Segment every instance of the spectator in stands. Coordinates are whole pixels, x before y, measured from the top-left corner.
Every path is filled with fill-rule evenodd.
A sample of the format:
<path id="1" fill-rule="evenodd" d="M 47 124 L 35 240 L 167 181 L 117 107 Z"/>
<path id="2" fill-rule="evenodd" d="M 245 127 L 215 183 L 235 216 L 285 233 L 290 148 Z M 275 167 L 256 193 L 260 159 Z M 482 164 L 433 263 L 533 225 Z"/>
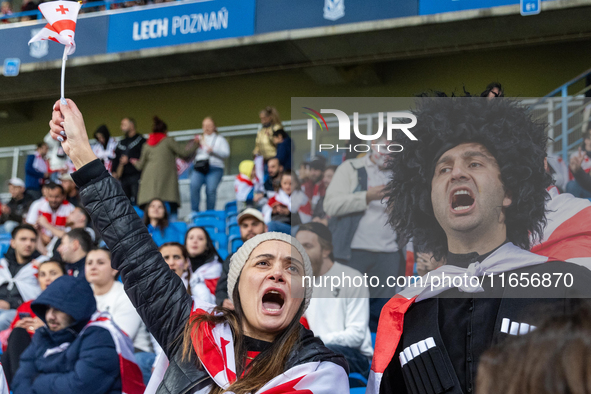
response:
<path id="1" fill-rule="evenodd" d="M 19 369 L 14 378 L 12 388 L 15 394 L 26 394 L 35 392 L 48 394 L 77 393 L 103 393 L 140 392 L 145 388 L 141 382 L 129 381 L 130 377 L 140 373 L 133 360 L 126 360 L 126 352 L 134 352 L 131 343 L 113 324 L 107 316 L 99 315 L 94 317 L 99 321 L 91 320 L 97 309 L 96 302 L 89 284 L 85 281 L 77 280 L 66 275 L 56 279 L 32 304 L 32 311 L 45 322 L 47 326 L 38 329 L 31 344 L 22 355 Z"/>
<path id="2" fill-rule="evenodd" d="M 50 183 L 45 186 L 46 192 L 46 197 L 33 202 L 27 215 L 26 222 L 37 227 L 40 233 L 40 240 L 45 246 L 49 243 L 53 236 L 50 231 L 43 229 L 41 222 L 46 221 L 53 226 L 61 230 L 65 229 L 67 218 L 75 207 L 67 201 L 64 190 L 62 186 L 54 183 Z"/>
<path id="3" fill-rule="evenodd" d="M 303 223 L 308 223 L 312 218 L 312 210 L 310 201 L 303 191 L 301 189 L 301 184 L 296 174 L 293 172 L 291 176 L 292 180 L 292 188 L 293 190 L 290 196 L 292 219 L 292 234 L 296 234 L 293 232 L 298 230 L 293 228 Z"/>
<path id="4" fill-rule="evenodd" d="M 316 184 L 314 188 L 314 191 L 311 203 L 313 210 L 314 208 L 315 216 L 321 217 L 325 215 L 323 208 L 323 202 L 326 192 L 326 190 L 331 182 L 337 167 L 338 166 L 329 166 L 324 170 L 323 175 L 321 181 Z"/>
<path id="5" fill-rule="evenodd" d="M 253 208 L 247 208 L 238 215 L 237 220 L 239 225 L 241 238 L 243 243 L 257 235 L 267 232 L 268 230 L 261 212 Z M 222 272 L 218 281 L 215 294 L 216 298 L 216 305 L 230 309 L 234 309 L 233 303 L 228 294 L 227 286 L 228 276 L 232 254 L 230 254 L 223 263 Z"/>
<path id="6" fill-rule="evenodd" d="M 302 185 L 307 181 L 310 167 L 310 163 L 308 162 L 301 162 L 300 167 L 298 175 L 300 182 L 301 186 Z"/>
<path id="7" fill-rule="evenodd" d="M 68 171 L 67 158 L 59 141 L 52 140 L 50 132 L 48 132 L 43 140 L 48 146 L 48 152 L 46 156 L 48 163 L 50 175 L 50 180 L 55 182 L 58 178 L 58 175 Z"/>
<path id="8" fill-rule="evenodd" d="M 109 131 L 106 125 L 102 125 L 97 128 L 94 134 L 94 138 L 96 139 L 96 143 L 92 145 L 92 149 L 95 154 L 103 163 L 109 172 L 113 171 L 112 170 L 112 161 L 115 157 L 115 150 L 117 146 L 117 141 L 111 136 Z"/>
<path id="9" fill-rule="evenodd" d="M 226 139 L 222 136 L 218 134 L 214 120 L 210 117 L 206 117 L 202 123 L 203 134 L 195 136 L 199 144 L 195 158 L 193 169 L 191 173 L 191 206 L 193 212 L 200 212 L 200 206 L 201 188 L 205 183 L 206 189 L 206 210 L 214 210 L 217 196 L 217 189 L 224 173 L 224 160 L 228 158 L 230 154 L 230 148 Z"/>
<path id="10" fill-rule="evenodd" d="M 265 221 L 270 231 L 282 232 L 287 234 L 291 234 L 291 200 L 290 198 L 292 189 L 291 184 L 291 171 L 284 171 L 280 177 L 280 187 L 275 195 L 268 200 L 267 204 L 263 208 L 263 214 L 265 218 Z"/>
<path id="11" fill-rule="evenodd" d="M 8 328 L 16 314 L 16 310 L 22 303 L 36 298 L 41 292 L 36 276 L 37 272 L 36 264 L 44 260 L 36 250 L 37 232 L 34 227 L 28 224 L 23 224 L 16 227 L 12 232 L 12 238 L 10 242 L 10 247 L 0 262 L 0 331 Z"/>
<path id="12" fill-rule="evenodd" d="M 61 244 L 57 249 L 61 257 L 65 264 L 66 271 L 69 276 L 85 279 L 85 266 L 86 256 L 93 246 L 91 236 L 85 229 L 80 228 L 76 228 L 71 230 L 62 237 Z"/>
<path id="13" fill-rule="evenodd" d="M 119 275 L 118 271 L 111 268 L 111 252 L 105 249 L 94 249 L 87 254 L 85 265 L 85 271 L 86 277 L 92 288 L 96 302 L 98 311 L 110 313 L 114 323 L 130 338 L 133 343 L 136 359 L 144 376 L 145 384 L 149 380 L 151 367 L 155 358 L 152 348 L 150 337 L 145 326 L 125 292 L 122 283 L 117 280 Z"/>
<path id="14" fill-rule="evenodd" d="M 112 163 L 113 175 L 121 184 L 125 193 L 133 205 L 137 205 L 137 199 L 141 172 L 134 165 L 139 159 L 141 155 L 143 145 L 145 144 L 146 140 L 142 135 L 137 133 L 136 126 L 136 121 L 132 118 L 129 117 L 122 119 L 120 127 L 125 137 L 119 142 L 115 150 L 115 158 Z M 125 165 L 121 159 L 125 155 Z"/>
<path id="15" fill-rule="evenodd" d="M 18 369 L 21 355 L 24 351 L 31 343 L 31 339 L 37 329 L 44 326 L 43 321 L 35 315 L 31 308 L 32 299 L 20 305 L 16 311 L 17 313 L 9 328 L 0 332 L 0 337 L 3 352 L 1 359 L 3 370 L 9 386 L 11 385 L 12 379 Z M 38 266 L 38 275 L 37 277 L 40 289 L 43 291 L 56 279 L 61 276 L 65 275 L 65 269 L 62 263 L 49 260 L 40 263 Z"/>
<path id="16" fill-rule="evenodd" d="M 70 230 L 78 228 L 83 229 L 88 232 L 94 244 L 96 235 L 90 224 L 90 218 L 84 209 L 77 206 L 67 218 L 65 229 L 52 225 L 44 218 L 39 219 L 39 223 L 43 229 L 48 231 L 52 234 L 53 238 L 45 248 L 38 244 L 39 251 L 53 259 L 58 261 L 63 262 L 61 256 L 57 251 L 61 243 L 62 237 L 70 231 Z"/>
<path id="17" fill-rule="evenodd" d="M 318 157 L 313 160 L 310 163 L 307 180 L 301 186 L 302 190 L 311 201 L 313 198 L 315 189 L 317 184 L 322 181 L 325 168 L 325 162 L 324 158 Z"/>
<path id="18" fill-rule="evenodd" d="M 353 278 L 362 276 L 360 272 L 350 267 L 333 261 L 332 254 L 332 235 L 328 227 L 319 223 L 312 222 L 300 226 L 296 238 L 302 245 L 310 258 L 314 275 L 314 282 L 321 285 L 314 287 L 314 295 L 304 316 L 310 328 L 324 343 L 330 349 L 336 353 L 343 354 L 348 361 L 350 372 L 355 372 L 362 375 L 367 379 L 369 372 L 369 365 L 373 352 L 371 334 L 369 328 L 369 290 L 363 286 L 341 285 L 337 287 L 323 286 L 323 277 L 329 277 L 328 283 L 333 284 L 332 277 L 340 278 L 347 277 Z"/>
<path id="19" fill-rule="evenodd" d="M 254 169 L 255 163 L 251 160 L 243 160 L 239 165 L 239 173 L 236 177 L 234 183 L 234 188 L 236 197 L 237 209 L 239 212 L 248 207 L 253 207 L 255 191 L 253 179 L 256 175 Z"/>
<path id="20" fill-rule="evenodd" d="M 158 341 L 171 362 L 162 381 L 162 387 L 172 387 L 175 392 L 210 391 L 247 392 L 280 391 L 294 381 L 289 376 L 303 376 L 297 383 L 298 389 L 319 393 L 348 392 L 347 376 L 348 367 L 344 358 L 327 349 L 311 332 L 303 328 L 299 322 L 308 305 L 312 292 L 311 286 L 302 286 L 303 277 L 313 275 L 309 258 L 298 241 L 288 235 L 277 233 L 262 234 L 247 241 L 232 258 L 228 289 L 236 306 L 235 311 L 215 309 L 213 305 L 190 297 L 180 279 L 166 265 L 151 237 L 115 182 L 90 150 L 82 115 L 73 101 L 67 99 L 67 106 L 55 103 L 50 124 L 53 137 L 62 140 L 64 148 L 79 169 L 73 176 L 80 189 L 83 201 L 113 254 L 112 267 L 119 270 L 127 292 L 149 330 Z M 212 377 L 208 373 L 213 367 L 219 371 Z M 45 293 L 60 281 L 63 277 L 57 279 Z M 103 215 L 118 210 L 119 215 Z M 210 332 L 220 339 L 213 341 Z"/>
<path id="21" fill-rule="evenodd" d="M 336 260 L 370 276 L 374 275 L 383 278 L 399 275 L 402 265 L 396 234 L 387 223 L 386 204 L 382 202 L 383 191 L 390 178 L 391 174 L 386 168 L 387 149 L 379 149 L 380 144 L 391 143 L 382 136 L 372 147 L 371 153 L 361 158 L 347 160 L 338 167 L 326 192 L 323 207 L 327 215 L 331 217 L 329 224 L 333 236 L 334 246 L 333 250 Z M 394 288 L 387 287 L 381 288 L 371 287 L 370 292 L 370 329 L 375 332 L 381 309 L 387 300 L 394 295 Z"/>
<path id="22" fill-rule="evenodd" d="M 22 5 L 21 8 L 21 12 L 32 11 L 36 11 L 37 9 L 37 5 L 35 2 L 31 1 L 25 0 Z M 34 15 L 27 15 L 29 16 L 24 16 L 19 19 L 22 23 L 23 21 L 36 20 L 38 16 Z"/>
<path id="23" fill-rule="evenodd" d="M 159 250 L 165 261 L 168 264 L 169 268 L 177 274 L 187 289 L 188 294 L 192 294 L 190 285 L 191 271 L 190 267 L 191 263 L 188 252 L 185 246 L 177 242 L 168 242 L 159 247 Z"/>
<path id="24" fill-rule="evenodd" d="M 279 161 L 281 166 L 286 170 L 291 170 L 292 158 L 292 154 L 295 149 L 292 140 L 286 132 L 282 129 L 278 129 L 273 132 L 272 140 L 276 147 L 277 151 L 277 156 L 276 156 Z"/>
<path id="25" fill-rule="evenodd" d="M 148 203 L 144 211 L 144 221 L 155 243 L 159 246 L 168 242 L 182 242 L 184 239 L 184 235 L 173 226 L 170 225 L 169 220 L 169 214 L 166 208 L 164 201 L 158 198 L 155 198 Z"/>
<path id="26" fill-rule="evenodd" d="M 70 174 L 65 173 L 60 176 L 59 179 L 64 190 L 66 196 L 66 200 L 72 204 L 72 205 L 76 206 L 80 205 L 79 192 Z"/>
<path id="27" fill-rule="evenodd" d="M 254 203 L 260 203 L 264 202 L 264 198 L 271 198 L 275 194 L 276 190 L 279 185 L 280 176 L 284 169 L 281 165 L 278 158 L 274 157 L 269 159 L 267 163 L 267 170 L 264 176 L 263 184 L 264 192 L 257 191 L 254 197 Z"/>
<path id="28" fill-rule="evenodd" d="M 49 177 L 49 168 L 45 157 L 48 152 L 48 146 L 43 142 L 37 144 L 36 152 L 27 156 L 25 167 L 25 181 L 27 193 L 35 200 L 41 198 L 41 186 L 44 180 Z"/>
<path id="29" fill-rule="evenodd" d="M 591 135 L 589 131 L 583 135 L 583 142 L 579 150 L 571 155 L 570 160 L 569 167 L 574 179 L 567 183 L 566 188 L 566 192 L 580 198 L 591 198 L 591 177 L 590 173 L 591 169 L 591 161 L 589 157 L 591 156 Z"/>
<path id="30" fill-rule="evenodd" d="M 280 119 L 278 111 L 273 107 L 269 106 L 259 112 L 259 116 L 262 126 L 262 127 L 258 132 L 256 137 L 255 146 L 253 153 L 256 156 L 262 156 L 265 163 L 270 159 L 277 156 L 277 150 L 272 140 L 273 132 L 283 128 Z"/>
<path id="31" fill-rule="evenodd" d="M 187 159 L 193 155 L 199 146 L 196 139 L 183 146 L 167 136 L 167 125 L 159 117 L 154 117 L 154 123 L 147 144 L 143 146 L 141 157 L 135 164 L 136 169 L 142 172 L 138 200 L 138 205 L 142 208 L 156 197 L 169 203 L 172 215 L 176 215 L 180 201 L 177 170 L 175 158 L 178 157 Z M 128 156 L 121 156 L 122 165 L 129 163 Z"/>
<path id="32" fill-rule="evenodd" d="M 505 97 L 504 92 L 500 83 L 496 82 L 492 82 L 486 87 L 485 91 L 482 92 L 480 96 L 483 97 L 491 98 L 498 97 Z"/>
<path id="33" fill-rule="evenodd" d="M 12 15 L 11 3 L 8 1 L 3 1 L 0 6 L 0 15 L 3 16 L 7 16 Z M 3 23 L 6 23 L 11 22 L 7 19 L 2 20 Z"/>
<path id="34" fill-rule="evenodd" d="M 190 286 L 192 294 L 202 300 L 214 304 L 216 286 L 222 271 L 222 260 L 217 251 L 211 238 L 205 228 L 201 227 L 193 227 L 187 231 L 185 238 L 185 246 L 188 252 L 190 263 Z"/>
<path id="35" fill-rule="evenodd" d="M 20 178 L 11 178 L 8 183 L 8 188 L 11 195 L 11 200 L 1 208 L 0 222 L 3 226 L 4 232 L 11 233 L 13 229 L 24 221 L 24 217 L 29 209 L 30 206 L 33 201 L 31 197 L 25 193 L 25 184 Z"/>
<path id="36" fill-rule="evenodd" d="M 480 359 L 476 384 L 476 392 L 480 394 L 504 393 L 511 394 L 557 394 L 586 393 L 590 391 L 591 383 L 591 375 L 588 361 L 591 357 L 591 345 L 589 341 L 591 334 L 591 313 L 587 304 L 572 311 L 562 312 L 546 311 L 547 316 L 544 322 L 536 326 L 535 330 L 531 327 L 527 335 L 507 335 L 509 338 L 484 353 Z"/>

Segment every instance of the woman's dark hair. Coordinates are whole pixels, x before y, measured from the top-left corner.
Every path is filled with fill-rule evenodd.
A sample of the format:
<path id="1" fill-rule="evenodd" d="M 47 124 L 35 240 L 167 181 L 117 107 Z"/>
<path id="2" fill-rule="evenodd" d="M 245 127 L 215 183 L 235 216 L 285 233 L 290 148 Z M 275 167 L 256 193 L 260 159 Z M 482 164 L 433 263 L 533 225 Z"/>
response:
<path id="1" fill-rule="evenodd" d="M 168 129 L 167 124 L 162 121 L 161 119 L 156 116 L 154 116 L 153 121 L 152 132 L 155 133 L 167 133 Z"/>
<path id="2" fill-rule="evenodd" d="M 446 234 L 435 217 L 431 197 L 431 186 L 436 162 L 442 154 L 460 144 L 472 142 L 482 144 L 495 158 L 500 170 L 500 177 L 506 192 L 510 194 L 512 201 L 510 206 L 505 209 L 505 222 L 509 241 L 522 248 L 529 249 L 531 235 L 535 239 L 540 239 L 545 222 L 545 202 L 548 197 L 546 189 L 551 183 L 551 176 L 544 171 L 547 139 L 544 124 L 534 120 L 529 112 L 516 101 L 507 99 L 488 100 L 481 98 L 456 97 L 446 98 L 418 98 L 416 109 L 412 112 L 417 116 L 417 125 L 411 130 L 419 141 L 409 141 L 402 152 L 391 154 L 387 167 L 392 173 L 392 177 L 386 188 L 386 194 L 390 223 L 403 242 L 413 239 L 415 243 L 424 245 L 426 250 L 432 251 L 436 260 L 444 257 L 448 250 Z M 408 140 L 401 132 L 394 139 L 401 141 Z"/>
<path id="3" fill-rule="evenodd" d="M 502 393 L 507 394 L 570 394 L 591 392 L 591 313 L 587 305 L 573 312 L 557 315 L 550 314 L 543 323 L 532 332 L 525 335 L 513 336 L 484 353 L 480 359 L 477 380 L 477 393 L 482 394 Z M 563 308 L 556 308 L 561 312 Z"/>
<path id="4" fill-rule="evenodd" d="M 161 252 L 162 249 L 166 247 L 178 247 L 181 252 L 184 260 L 186 261 L 189 259 L 189 255 L 187 250 L 185 246 L 177 242 L 167 242 L 163 244 L 157 249 Z M 192 295 L 190 283 L 191 279 L 191 270 L 187 268 L 186 272 L 187 274 L 187 294 Z"/>
<path id="5" fill-rule="evenodd" d="M 42 262 L 38 264 L 37 269 L 39 270 L 41 266 L 42 266 L 45 264 L 52 263 L 58 265 L 63 275 L 65 275 L 67 274 L 65 266 L 66 265 L 62 262 L 54 260 L 49 260 L 45 261 L 42 261 Z"/>
<path id="6" fill-rule="evenodd" d="M 159 201 L 164 208 L 164 217 L 161 219 L 159 219 L 156 228 L 160 230 L 163 235 L 165 230 L 168 227 L 169 223 L 168 215 L 168 211 L 164 202 L 164 201 L 159 198 L 154 198 L 148 202 L 145 206 L 144 211 L 144 223 L 147 227 L 150 223 L 149 210 L 150 205 L 155 201 Z"/>
<path id="7" fill-rule="evenodd" d="M 99 143 L 97 136 L 98 134 L 102 134 L 105 140 L 105 142 L 101 144 L 106 150 L 110 137 L 110 133 L 106 125 L 100 125 L 94 133 L 94 137 Z"/>
<path id="8" fill-rule="evenodd" d="M 199 326 L 203 324 L 214 325 L 228 323 L 232 330 L 234 341 L 234 350 L 236 365 L 236 375 L 238 380 L 225 390 L 215 385 L 209 394 L 219 394 L 228 391 L 238 394 L 254 393 L 271 380 L 284 372 L 287 360 L 292 351 L 299 345 L 300 332 L 301 326 L 299 322 L 304 310 L 304 302 L 303 300 L 298 311 L 286 329 L 277 335 L 269 348 L 258 354 L 246 368 L 246 361 L 247 351 L 244 340 L 245 334 L 242 327 L 245 316 L 241 304 L 239 290 L 239 277 L 234 289 L 232 297 L 235 309 L 233 310 L 218 306 L 209 314 L 203 314 L 189 318 L 185 326 L 183 337 L 183 360 L 191 360 L 195 354 L 193 341 L 199 342 L 197 334 Z M 200 364 L 199 358 L 195 361 Z"/>
<path id="9" fill-rule="evenodd" d="M 209 234 L 205 228 L 200 226 L 196 226 L 189 228 L 185 235 L 185 248 L 186 248 L 188 237 L 190 232 L 195 229 L 201 229 L 205 235 L 207 244 L 205 251 L 202 254 L 204 262 L 208 260 L 213 256 L 217 256 L 218 261 L 222 262 L 223 260 L 217 251 Z M 189 258 L 197 256 L 191 256 L 187 255 Z"/>

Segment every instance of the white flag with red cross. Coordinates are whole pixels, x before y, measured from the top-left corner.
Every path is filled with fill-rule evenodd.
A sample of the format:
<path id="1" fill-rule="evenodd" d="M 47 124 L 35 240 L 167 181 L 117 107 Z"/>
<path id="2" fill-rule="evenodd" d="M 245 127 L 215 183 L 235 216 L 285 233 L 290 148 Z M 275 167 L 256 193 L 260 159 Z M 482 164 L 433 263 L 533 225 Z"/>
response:
<path id="1" fill-rule="evenodd" d="M 72 1 L 51 1 L 40 4 L 38 8 L 44 16 L 47 21 L 47 25 L 29 41 L 29 44 L 36 41 L 47 40 L 51 40 L 62 44 L 68 47 L 67 55 L 72 55 L 76 48 L 74 40 L 77 16 L 81 7 L 80 3 Z"/>

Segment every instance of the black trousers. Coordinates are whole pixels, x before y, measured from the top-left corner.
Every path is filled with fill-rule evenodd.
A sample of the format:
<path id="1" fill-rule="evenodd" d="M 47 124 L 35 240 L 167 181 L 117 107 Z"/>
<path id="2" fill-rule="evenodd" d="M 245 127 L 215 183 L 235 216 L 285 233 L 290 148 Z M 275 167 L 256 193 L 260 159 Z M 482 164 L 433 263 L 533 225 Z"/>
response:
<path id="1" fill-rule="evenodd" d="M 2 365 L 7 382 L 10 387 L 11 382 L 19 367 L 20 360 L 20 356 L 31 343 L 31 338 L 29 333 L 23 328 L 18 327 L 13 329 L 13 330 L 9 337 L 8 341 L 7 350 L 2 354 L 1 359 Z"/>

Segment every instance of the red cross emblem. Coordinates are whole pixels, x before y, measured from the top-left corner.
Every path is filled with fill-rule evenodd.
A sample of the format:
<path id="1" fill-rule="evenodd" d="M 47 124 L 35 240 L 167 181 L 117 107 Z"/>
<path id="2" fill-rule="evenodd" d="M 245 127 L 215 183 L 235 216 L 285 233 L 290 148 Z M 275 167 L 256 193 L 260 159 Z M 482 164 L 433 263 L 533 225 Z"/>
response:
<path id="1" fill-rule="evenodd" d="M 70 11 L 69 10 L 68 8 L 64 8 L 63 5 L 60 5 L 59 8 L 56 9 L 56 12 L 61 12 L 63 16 L 64 14 L 65 16 L 66 11 Z"/>

